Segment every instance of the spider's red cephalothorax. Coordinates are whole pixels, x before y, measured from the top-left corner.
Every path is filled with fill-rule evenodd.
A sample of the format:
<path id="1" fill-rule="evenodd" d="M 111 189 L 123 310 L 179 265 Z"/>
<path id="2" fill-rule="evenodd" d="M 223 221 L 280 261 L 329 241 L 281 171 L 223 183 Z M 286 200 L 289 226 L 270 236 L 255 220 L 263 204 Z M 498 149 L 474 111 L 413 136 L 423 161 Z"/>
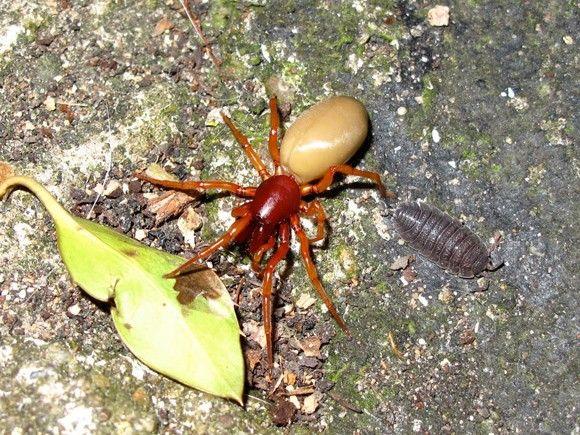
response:
<path id="1" fill-rule="evenodd" d="M 182 191 L 220 189 L 228 191 L 239 197 L 252 199 L 233 209 L 232 215 L 236 220 L 222 236 L 165 277 L 174 278 L 187 271 L 190 265 L 208 257 L 218 250 L 234 242 L 247 244 L 252 260 L 252 267 L 262 278 L 262 310 L 269 366 L 271 371 L 273 364 L 272 335 L 272 300 L 273 274 L 278 263 L 284 259 L 289 251 L 291 229 L 298 239 L 302 258 L 311 281 L 332 316 L 345 332 L 349 333 L 348 328 L 323 287 L 310 254 L 310 244 L 324 238 L 326 217 L 322 206 L 318 200 L 307 202 L 301 198 L 315 195 L 325 190 L 332 184 L 335 174 L 357 175 L 374 181 L 382 194 L 391 197 L 395 195 L 385 189 L 377 173 L 355 169 L 344 164 L 328 164 L 328 152 L 338 155 L 338 159 L 344 163 L 361 144 L 366 134 L 367 125 L 361 126 L 361 122 L 368 123 L 366 112 L 357 125 L 348 125 L 364 107 L 354 99 L 347 97 L 335 97 L 313 106 L 301 124 L 313 127 L 292 144 L 293 149 L 286 149 L 290 164 L 281 166 L 278 139 L 280 125 L 276 97 L 270 98 L 270 118 L 269 151 L 274 164 L 274 176 L 270 173 L 245 136 L 237 129 L 229 118 L 222 114 L 223 119 L 263 180 L 258 187 L 243 187 L 227 181 L 174 181 L 155 179 L 143 173 L 135 174 L 139 178 L 160 186 Z M 317 222 L 317 235 L 310 240 L 300 224 L 300 216 L 315 217 Z M 306 152 L 298 148 L 308 140 L 313 140 L 317 147 L 306 147 Z M 262 259 L 270 250 L 274 250 L 263 267 Z M 319 178 L 317 183 L 300 182 L 300 176 L 307 181 Z M 350 134 L 349 128 L 363 131 Z M 314 149 L 314 155 L 310 156 L 309 149 Z M 326 148 L 319 146 L 327 143 Z"/>

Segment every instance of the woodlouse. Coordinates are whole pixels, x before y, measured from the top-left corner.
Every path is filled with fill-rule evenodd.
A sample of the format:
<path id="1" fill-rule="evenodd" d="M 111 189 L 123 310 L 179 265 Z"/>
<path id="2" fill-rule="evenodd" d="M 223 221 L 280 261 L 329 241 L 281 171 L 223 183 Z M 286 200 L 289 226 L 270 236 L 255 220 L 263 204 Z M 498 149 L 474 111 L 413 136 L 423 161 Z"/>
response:
<path id="1" fill-rule="evenodd" d="M 471 278 L 491 269 L 490 252 L 480 238 L 458 220 L 451 217 L 435 207 L 422 203 L 404 203 L 399 206 L 394 215 L 395 226 L 403 239 L 413 248 L 417 250 L 420 254 L 453 273 L 465 278 Z"/>

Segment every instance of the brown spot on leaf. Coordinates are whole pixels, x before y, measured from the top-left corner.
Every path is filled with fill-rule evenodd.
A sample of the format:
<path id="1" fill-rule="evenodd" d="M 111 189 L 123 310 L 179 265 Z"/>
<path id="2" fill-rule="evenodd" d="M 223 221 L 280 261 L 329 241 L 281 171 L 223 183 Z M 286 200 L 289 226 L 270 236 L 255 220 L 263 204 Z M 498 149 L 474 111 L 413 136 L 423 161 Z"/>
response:
<path id="1" fill-rule="evenodd" d="M 121 250 L 124 254 L 130 257 L 134 257 L 138 255 L 138 253 L 135 249 L 125 248 Z"/>
<path id="2" fill-rule="evenodd" d="M 129 330 L 132 329 L 132 325 L 128 323 L 124 323 L 123 325 L 125 328 Z"/>
<path id="3" fill-rule="evenodd" d="M 192 265 L 190 268 L 176 278 L 174 288 L 178 293 L 177 299 L 180 304 L 184 305 L 188 305 L 194 301 L 196 297 L 200 294 L 209 299 L 217 299 L 220 295 L 219 289 L 222 284 L 217 275 L 205 266 L 201 265 Z"/>

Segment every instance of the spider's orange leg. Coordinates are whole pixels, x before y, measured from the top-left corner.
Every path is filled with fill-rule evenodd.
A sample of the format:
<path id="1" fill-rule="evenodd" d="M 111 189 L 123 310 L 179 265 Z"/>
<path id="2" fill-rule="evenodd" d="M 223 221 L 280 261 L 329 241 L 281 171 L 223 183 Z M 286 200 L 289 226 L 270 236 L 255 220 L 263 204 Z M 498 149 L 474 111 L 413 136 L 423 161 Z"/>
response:
<path id="1" fill-rule="evenodd" d="M 227 125 L 234 136 L 236 140 L 243 148 L 246 154 L 254 167 L 258 172 L 261 178 L 264 180 L 270 177 L 270 175 L 267 170 L 264 164 L 249 142 L 247 137 L 242 133 L 238 130 L 229 117 L 222 113 L 221 114 L 225 124 Z"/>
<path id="2" fill-rule="evenodd" d="M 239 197 L 253 197 L 257 188 L 253 187 L 243 187 L 231 182 L 217 180 L 197 181 L 177 181 L 157 179 L 149 176 L 142 172 L 140 173 L 135 173 L 134 176 L 139 179 L 160 186 L 180 191 L 184 191 L 218 189 L 224 190 L 230 192 Z"/>
<path id="3" fill-rule="evenodd" d="M 231 216 L 236 218 L 241 217 L 245 215 L 250 213 L 250 206 L 251 202 L 247 202 L 243 204 L 232 209 Z"/>
<path id="4" fill-rule="evenodd" d="M 274 247 L 275 241 L 274 237 L 271 236 L 265 244 L 261 246 L 258 250 L 252 257 L 252 267 L 254 271 L 260 275 L 264 272 L 260 270 L 260 263 L 263 257 L 266 252 Z"/>
<path id="5" fill-rule="evenodd" d="M 277 169 L 280 165 L 280 155 L 278 147 L 278 140 L 280 125 L 280 119 L 277 104 L 277 100 L 276 95 L 269 99 L 270 117 L 270 121 L 269 144 L 269 151 L 274 164 Z"/>
<path id="6" fill-rule="evenodd" d="M 350 336 L 350 332 L 346 324 L 336 309 L 328 294 L 326 292 L 319 278 L 314 264 L 310 255 L 310 245 L 307 236 L 301 226 L 297 214 L 290 216 L 291 225 L 299 240 L 301 249 L 301 253 L 305 267 L 312 283 L 314 286 L 317 292 L 327 307 L 331 315 L 342 329 Z"/>
<path id="7" fill-rule="evenodd" d="M 246 214 L 236 220 L 224 234 L 213 243 L 204 249 L 196 255 L 187 261 L 183 265 L 163 276 L 167 278 L 175 278 L 188 269 L 189 266 L 200 260 L 208 257 L 219 249 L 228 245 L 250 224 L 252 218 L 250 214 Z"/>
<path id="8" fill-rule="evenodd" d="M 290 229 L 287 223 L 280 224 L 280 242 L 276 251 L 268 261 L 264 269 L 264 274 L 262 290 L 262 310 L 267 353 L 270 372 L 272 371 L 273 365 L 272 327 L 272 290 L 273 272 L 278 263 L 285 258 L 289 250 Z"/>
<path id="9" fill-rule="evenodd" d="M 391 198 L 396 198 L 396 195 L 392 192 L 387 190 L 384 186 L 378 173 L 357 169 L 347 165 L 338 165 L 330 167 L 319 182 L 314 184 L 305 184 L 301 186 L 301 195 L 304 196 L 319 193 L 327 189 L 332 184 L 334 177 L 337 173 L 348 175 L 353 175 L 363 177 L 371 180 L 376 183 L 377 187 L 383 196 Z"/>
<path id="10" fill-rule="evenodd" d="M 318 200 L 315 200 L 309 203 L 302 201 L 300 207 L 300 211 L 305 215 L 311 217 L 316 217 L 317 223 L 317 233 L 316 237 L 309 239 L 310 244 L 325 238 L 325 227 L 326 217 L 324 209 Z"/>

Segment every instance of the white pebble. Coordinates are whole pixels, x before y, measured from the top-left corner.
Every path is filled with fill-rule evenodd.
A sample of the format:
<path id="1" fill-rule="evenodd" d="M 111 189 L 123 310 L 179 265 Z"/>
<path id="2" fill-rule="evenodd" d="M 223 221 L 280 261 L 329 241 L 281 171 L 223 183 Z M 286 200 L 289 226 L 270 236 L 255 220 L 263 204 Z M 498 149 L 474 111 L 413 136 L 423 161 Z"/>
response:
<path id="1" fill-rule="evenodd" d="M 147 236 L 147 233 L 142 229 L 137 229 L 135 232 L 135 239 L 139 241 L 140 241 L 144 240 Z"/>
<path id="2" fill-rule="evenodd" d="M 79 315 L 81 310 L 79 305 L 78 304 L 74 304 L 68 308 L 68 312 L 72 315 L 76 316 Z"/>
<path id="3" fill-rule="evenodd" d="M 428 10 L 428 21 L 431 26 L 448 26 L 449 22 L 449 6 L 438 5 Z"/>
<path id="4" fill-rule="evenodd" d="M 432 131 L 432 138 L 434 143 L 439 143 L 441 139 L 441 138 L 440 134 L 436 128 L 435 127 Z"/>

